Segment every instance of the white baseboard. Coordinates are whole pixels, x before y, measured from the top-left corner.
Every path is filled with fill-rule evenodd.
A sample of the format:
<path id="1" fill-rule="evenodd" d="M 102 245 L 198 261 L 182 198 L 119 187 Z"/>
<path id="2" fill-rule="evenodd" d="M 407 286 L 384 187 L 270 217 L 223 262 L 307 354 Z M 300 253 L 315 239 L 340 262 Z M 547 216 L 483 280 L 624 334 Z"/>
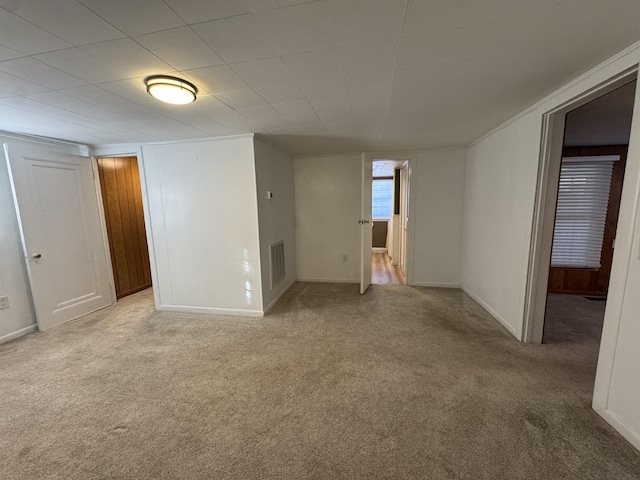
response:
<path id="1" fill-rule="evenodd" d="M 640 434 L 627 425 L 619 416 L 607 409 L 597 410 L 595 411 L 619 433 L 637 449 L 640 450 Z"/>
<path id="2" fill-rule="evenodd" d="M 258 310 L 229 309 L 223 308 L 201 307 L 174 305 L 159 305 L 156 310 L 163 311 L 189 313 L 201 313 L 217 315 L 242 316 L 257 317 L 263 317 L 265 312 Z"/>
<path id="3" fill-rule="evenodd" d="M 460 289 L 460 283 L 450 282 L 414 282 L 410 284 L 410 286 L 427 287 L 447 288 Z"/>
<path id="4" fill-rule="evenodd" d="M 489 314 L 501 324 L 517 339 L 521 342 L 521 332 L 517 332 L 515 328 L 512 326 L 503 318 L 490 306 L 486 303 L 476 294 L 463 285 L 460 288 L 476 302 L 486 310 Z"/>
<path id="5" fill-rule="evenodd" d="M 11 333 L 0 337 L 0 344 L 8 342 L 15 339 L 27 334 L 37 331 L 37 325 L 34 324 Z"/>
<path id="6" fill-rule="evenodd" d="M 373 247 L 372 250 L 372 252 L 377 253 L 385 253 L 389 250 L 385 247 Z"/>
<path id="7" fill-rule="evenodd" d="M 307 277 L 298 277 L 297 281 L 300 282 L 328 283 L 360 283 L 360 279 L 337 278 L 329 278 Z"/>
<path id="8" fill-rule="evenodd" d="M 275 305 L 286 292 L 296 283 L 297 279 L 293 278 L 282 290 L 274 299 L 264 310 L 264 315 L 266 315 Z"/>

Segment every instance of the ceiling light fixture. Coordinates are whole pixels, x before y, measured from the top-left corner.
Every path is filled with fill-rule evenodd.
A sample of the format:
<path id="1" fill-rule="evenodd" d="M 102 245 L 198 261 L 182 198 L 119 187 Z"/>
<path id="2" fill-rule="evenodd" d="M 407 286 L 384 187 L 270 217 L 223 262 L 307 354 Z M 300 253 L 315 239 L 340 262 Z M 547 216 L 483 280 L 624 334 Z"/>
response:
<path id="1" fill-rule="evenodd" d="M 151 95 L 155 98 L 166 103 L 182 105 L 196 101 L 197 87 L 188 81 L 175 77 L 163 75 L 153 75 L 144 79 L 147 91 Z"/>

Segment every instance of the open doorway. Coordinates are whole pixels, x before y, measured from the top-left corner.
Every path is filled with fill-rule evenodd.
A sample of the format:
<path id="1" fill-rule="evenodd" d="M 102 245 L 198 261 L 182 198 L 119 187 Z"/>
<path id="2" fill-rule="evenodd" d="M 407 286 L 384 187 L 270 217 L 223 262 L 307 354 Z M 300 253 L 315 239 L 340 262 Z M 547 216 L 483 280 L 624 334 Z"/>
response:
<path id="1" fill-rule="evenodd" d="M 372 165 L 372 247 L 371 284 L 391 285 L 406 284 L 407 258 L 407 239 L 409 184 L 409 168 L 407 160 L 373 160 Z"/>
<path id="2" fill-rule="evenodd" d="M 97 168 L 100 184 L 106 229 L 112 267 L 116 297 L 119 299 L 152 287 L 152 283 L 146 231 L 145 227 L 141 186 L 137 159 L 134 155 L 122 157 L 103 157 L 97 159 Z"/>
<path id="3" fill-rule="evenodd" d="M 567 113 L 565 119 L 565 124 L 556 207 L 542 343 L 589 343 L 593 345 L 593 353 L 597 356 L 602 330 L 614 250 L 635 95 L 635 80 Z"/>

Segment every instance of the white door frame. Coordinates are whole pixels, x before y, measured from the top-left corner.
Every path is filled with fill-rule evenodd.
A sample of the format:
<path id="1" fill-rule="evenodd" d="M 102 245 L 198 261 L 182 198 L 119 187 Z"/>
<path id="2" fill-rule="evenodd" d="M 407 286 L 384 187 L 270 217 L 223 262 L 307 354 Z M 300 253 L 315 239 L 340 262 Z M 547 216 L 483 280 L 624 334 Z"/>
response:
<path id="1" fill-rule="evenodd" d="M 532 232 L 528 266 L 523 328 L 521 338 L 523 342 L 538 344 L 542 342 L 553 234 L 560 168 L 564 136 L 565 118 L 566 113 L 616 89 L 636 79 L 638 67 L 636 66 L 622 72 L 599 85 L 569 100 L 543 115 L 541 150 L 536 191 Z M 620 255 L 620 250 L 616 249 L 613 256 Z"/>
<path id="2" fill-rule="evenodd" d="M 149 252 L 150 266 L 152 281 L 152 285 L 158 285 L 155 251 L 150 220 L 145 168 L 143 158 L 142 146 L 117 146 L 115 147 L 107 146 L 97 148 L 91 151 L 92 164 L 98 197 L 98 205 L 104 240 L 106 246 L 108 267 L 111 277 L 114 303 L 116 302 L 115 281 L 111 256 L 109 250 L 110 246 L 106 226 L 106 218 L 98 170 L 98 158 L 137 157 L 142 195 L 144 221 L 147 238 L 147 245 Z M 159 307 L 159 301 L 154 291 L 153 295 L 156 309 Z"/>
<path id="3" fill-rule="evenodd" d="M 409 183 L 408 187 L 409 193 L 409 216 L 406 240 L 406 285 L 413 285 L 414 281 L 414 268 L 413 261 L 414 257 L 415 221 L 415 209 L 417 192 L 415 184 L 416 182 L 417 154 L 412 152 L 408 153 L 398 152 L 374 152 L 372 153 L 366 153 L 364 156 L 372 161 L 383 160 L 406 161 L 408 165 Z"/>

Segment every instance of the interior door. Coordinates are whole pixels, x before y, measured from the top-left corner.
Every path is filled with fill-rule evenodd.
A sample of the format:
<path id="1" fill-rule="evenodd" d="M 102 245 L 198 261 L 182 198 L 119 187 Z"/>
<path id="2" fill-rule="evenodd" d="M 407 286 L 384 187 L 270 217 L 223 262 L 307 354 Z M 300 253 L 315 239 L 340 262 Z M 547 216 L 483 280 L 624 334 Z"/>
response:
<path id="1" fill-rule="evenodd" d="M 87 314 L 113 303 L 104 242 L 91 161 L 87 158 L 32 148 L 4 144 L 5 154 L 10 172 L 13 192 L 18 212 L 23 247 L 39 330 L 44 330 Z"/>
<path id="2" fill-rule="evenodd" d="M 408 163 L 405 163 L 401 169 L 400 174 L 400 241 L 399 245 L 400 249 L 400 257 L 399 264 L 401 269 L 406 277 L 406 248 L 408 213 L 408 183 L 409 185 Z"/>
<path id="3" fill-rule="evenodd" d="M 362 157 L 362 183 L 361 190 L 362 194 L 361 205 L 361 219 L 359 220 L 361 232 L 361 271 L 360 294 L 365 293 L 371 282 L 372 268 L 371 269 L 372 259 L 372 228 L 373 224 L 372 219 L 372 159 L 363 154 Z"/>
<path id="4" fill-rule="evenodd" d="M 361 245 L 360 260 L 360 293 L 365 293 L 371 284 L 371 260 L 373 244 L 373 229 L 371 193 L 373 178 L 373 161 L 364 154 L 362 156 L 362 196 L 360 216 L 360 241 Z"/>

